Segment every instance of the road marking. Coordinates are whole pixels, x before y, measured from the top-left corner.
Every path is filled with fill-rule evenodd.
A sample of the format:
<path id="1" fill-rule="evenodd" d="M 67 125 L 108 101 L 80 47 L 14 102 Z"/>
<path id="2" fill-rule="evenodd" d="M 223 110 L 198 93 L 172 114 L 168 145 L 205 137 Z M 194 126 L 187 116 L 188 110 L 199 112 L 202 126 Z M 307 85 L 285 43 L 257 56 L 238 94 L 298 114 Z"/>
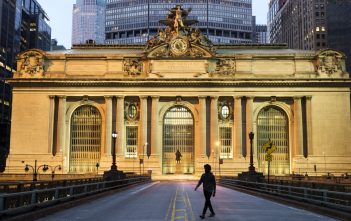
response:
<path id="1" fill-rule="evenodd" d="M 175 200 L 176 192 L 171 198 L 168 209 L 167 210 L 166 216 L 164 220 L 167 221 L 168 221 L 169 214 L 170 214 L 173 202 Z"/>
<path id="2" fill-rule="evenodd" d="M 173 203 L 172 215 L 171 220 L 174 221 L 175 215 L 176 202 L 177 196 L 178 198 L 178 193 L 179 187 L 177 187 L 175 197 Z"/>
<path id="3" fill-rule="evenodd" d="M 189 215 L 191 215 L 191 219 L 194 221 L 195 220 L 195 216 L 193 211 L 189 197 L 187 192 L 185 192 L 186 196 L 186 202 L 191 214 Z"/>
<path id="4" fill-rule="evenodd" d="M 158 182 L 154 182 L 148 185 L 134 191 L 129 194 L 135 194 L 148 188 L 149 188 L 154 185 L 158 184 L 160 181 L 156 181 Z"/>

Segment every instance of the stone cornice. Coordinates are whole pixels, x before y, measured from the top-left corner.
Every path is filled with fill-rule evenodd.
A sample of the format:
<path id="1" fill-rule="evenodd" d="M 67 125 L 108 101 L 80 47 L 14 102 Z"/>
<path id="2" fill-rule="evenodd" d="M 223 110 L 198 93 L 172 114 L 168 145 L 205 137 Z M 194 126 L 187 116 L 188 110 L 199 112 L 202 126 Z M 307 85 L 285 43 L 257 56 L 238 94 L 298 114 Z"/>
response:
<path id="1" fill-rule="evenodd" d="M 15 87 L 35 87 L 39 88 L 46 87 L 91 87 L 139 87 L 143 88 L 152 87 L 158 87 L 160 88 L 165 87 L 169 88 L 176 87 L 176 88 L 183 87 L 203 87 L 207 88 L 220 87 L 242 87 L 271 87 L 275 88 L 284 87 L 335 87 L 351 88 L 351 79 L 320 79 L 316 80 L 296 79 L 282 79 L 278 80 L 266 79 L 238 79 L 234 80 L 226 79 L 211 79 L 213 80 L 205 79 L 190 80 L 182 79 L 128 79 L 130 80 L 122 79 L 88 79 L 84 80 L 60 79 L 12 79 L 7 82 Z"/>

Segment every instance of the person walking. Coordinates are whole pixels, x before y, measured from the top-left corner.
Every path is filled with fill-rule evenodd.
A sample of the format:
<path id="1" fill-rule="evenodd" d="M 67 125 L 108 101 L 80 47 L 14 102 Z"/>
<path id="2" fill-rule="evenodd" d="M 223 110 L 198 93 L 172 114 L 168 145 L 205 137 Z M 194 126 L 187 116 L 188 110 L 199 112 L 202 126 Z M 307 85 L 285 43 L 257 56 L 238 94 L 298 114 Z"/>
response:
<path id="1" fill-rule="evenodd" d="M 209 216 L 210 217 L 216 216 L 214 211 L 210 200 L 211 196 L 215 197 L 216 191 L 216 182 L 215 177 L 212 173 L 211 171 L 211 167 L 209 164 L 205 164 L 204 167 L 205 173 L 203 174 L 202 175 L 196 187 L 195 188 L 195 192 L 202 183 L 203 185 L 203 190 L 205 198 L 205 203 L 202 215 L 200 215 L 200 218 L 204 220 L 205 216 L 208 207 L 211 213 Z"/>

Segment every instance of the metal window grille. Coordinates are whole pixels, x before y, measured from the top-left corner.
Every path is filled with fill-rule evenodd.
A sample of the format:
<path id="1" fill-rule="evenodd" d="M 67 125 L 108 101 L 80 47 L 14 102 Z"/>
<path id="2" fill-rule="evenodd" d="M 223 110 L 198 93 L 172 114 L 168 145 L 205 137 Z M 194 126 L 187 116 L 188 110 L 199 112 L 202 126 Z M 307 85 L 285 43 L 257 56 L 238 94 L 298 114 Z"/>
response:
<path id="1" fill-rule="evenodd" d="M 91 173 L 96 171 L 96 163 L 100 162 L 101 148 L 101 129 L 102 121 L 100 113 L 97 108 L 89 105 L 85 105 L 76 109 L 72 115 L 71 119 L 70 144 L 70 152 L 69 167 L 69 171 L 73 173 Z"/>
<path id="2" fill-rule="evenodd" d="M 192 114 L 186 107 L 182 106 L 175 106 L 168 110 L 165 115 L 164 119 L 163 130 L 163 173 L 194 173 L 194 120 Z M 182 153 L 181 162 L 178 164 L 176 164 L 175 154 L 178 149 Z"/>
<path id="3" fill-rule="evenodd" d="M 258 166 L 260 171 L 266 173 L 268 172 L 268 166 L 265 160 L 265 153 L 262 147 L 269 139 L 277 146 L 277 150 L 272 154 L 272 157 L 270 173 L 277 175 L 289 174 L 290 172 L 289 142 L 289 130 L 288 119 L 284 111 L 277 107 L 270 106 L 261 110 L 258 116 L 257 123 L 257 148 Z"/>
<path id="4" fill-rule="evenodd" d="M 126 129 L 126 144 L 127 142 L 126 149 L 126 157 L 131 158 L 136 158 L 137 156 L 138 137 L 138 126 L 127 126 Z"/>
<path id="5" fill-rule="evenodd" d="M 219 128 L 220 144 L 220 157 L 223 158 L 232 158 L 232 128 L 230 127 L 221 127 Z"/>

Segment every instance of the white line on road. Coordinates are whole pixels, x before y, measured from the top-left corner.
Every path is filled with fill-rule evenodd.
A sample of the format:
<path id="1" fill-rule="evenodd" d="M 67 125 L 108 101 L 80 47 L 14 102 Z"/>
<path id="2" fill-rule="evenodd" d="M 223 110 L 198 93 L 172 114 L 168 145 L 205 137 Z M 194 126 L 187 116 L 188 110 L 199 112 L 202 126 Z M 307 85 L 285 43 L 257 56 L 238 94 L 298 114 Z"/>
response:
<path id="1" fill-rule="evenodd" d="M 159 183 L 161 181 L 156 181 L 158 182 L 154 182 L 146 186 L 136 190 L 130 193 L 132 195 L 144 190 L 151 187 L 152 186 Z"/>

